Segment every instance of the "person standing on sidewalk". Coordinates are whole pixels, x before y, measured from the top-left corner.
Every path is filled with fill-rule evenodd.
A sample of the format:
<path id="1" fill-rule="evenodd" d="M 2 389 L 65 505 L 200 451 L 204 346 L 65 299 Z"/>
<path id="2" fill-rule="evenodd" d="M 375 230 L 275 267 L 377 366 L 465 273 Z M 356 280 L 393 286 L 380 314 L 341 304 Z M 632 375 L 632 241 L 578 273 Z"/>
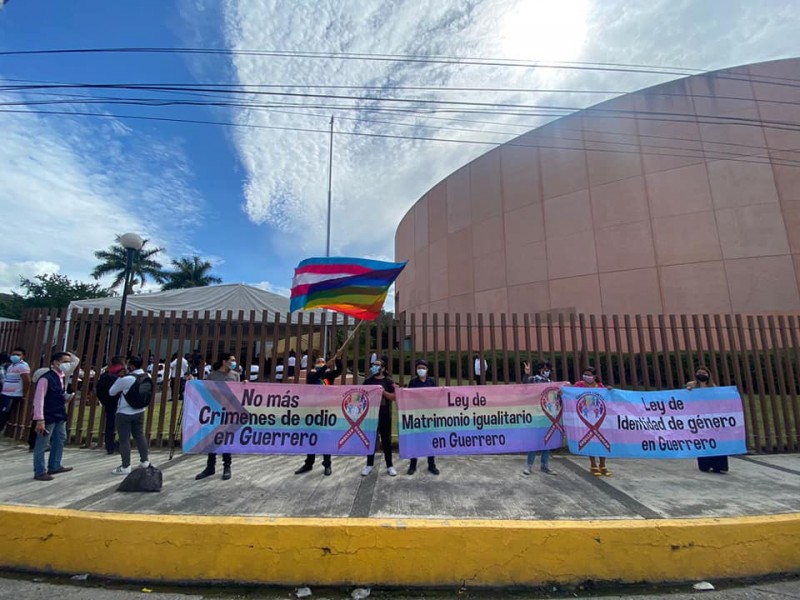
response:
<path id="1" fill-rule="evenodd" d="M 387 366 L 388 360 L 386 356 L 382 356 L 371 364 L 370 375 L 363 383 L 363 385 L 379 385 L 383 387 L 381 403 L 378 418 L 378 430 L 376 434 L 376 446 L 379 434 L 388 475 L 394 478 L 398 473 L 393 465 L 391 441 L 392 417 L 391 402 L 396 399 L 395 386 L 393 381 L 387 375 Z M 362 469 L 361 476 L 368 476 L 373 470 L 375 457 L 374 453 L 367 456 L 367 465 Z"/>
<path id="2" fill-rule="evenodd" d="M 427 360 L 423 359 L 419 359 L 415 361 L 416 375 L 409 383 L 408 388 L 437 387 L 436 381 L 429 375 L 429 366 Z M 428 467 L 428 471 L 434 475 L 438 475 L 441 473 L 436 466 L 434 456 L 427 456 Z M 416 473 L 418 459 L 413 457 L 410 461 L 407 475 L 412 475 Z"/>
<path id="3" fill-rule="evenodd" d="M 2 392 L 0 396 L 0 434 L 3 431 L 15 407 L 20 403 L 21 399 L 27 397 L 31 383 L 31 373 L 29 365 L 25 360 L 25 350 L 20 347 L 15 347 L 10 354 L 10 364 L 6 369 Z"/>
<path id="4" fill-rule="evenodd" d="M 213 371 L 207 376 L 207 381 L 240 382 L 240 375 L 236 370 L 237 364 L 235 355 L 229 353 L 221 355 L 217 362 L 213 366 Z M 217 453 L 209 453 L 207 459 L 207 464 L 204 470 L 194 477 L 197 480 L 201 480 L 214 475 L 217 457 Z M 222 453 L 223 467 L 223 472 L 222 479 L 227 481 L 232 477 L 231 469 L 232 457 L 230 453 Z"/>
<path id="5" fill-rule="evenodd" d="M 73 471 L 72 467 L 66 467 L 62 465 L 63 452 L 66 439 L 66 429 L 67 415 L 66 404 L 68 400 L 65 381 L 67 373 L 71 369 L 70 355 L 65 352 L 56 352 L 52 356 L 49 370 L 37 380 L 33 403 L 33 417 L 36 424 L 35 429 L 37 435 L 33 455 L 34 479 L 41 481 L 53 481 L 54 475 Z M 45 470 L 45 453 L 49 442 L 50 452 L 47 468 Z"/>
<path id="6" fill-rule="evenodd" d="M 525 376 L 523 382 L 526 384 L 545 383 L 550 383 L 552 368 L 550 362 L 544 361 L 538 364 L 538 374 L 532 375 L 531 363 L 527 362 L 523 363 Z M 541 450 L 541 464 L 540 468 L 542 472 L 551 475 L 556 474 L 549 468 L 550 450 Z M 522 470 L 524 475 L 530 475 L 534 465 L 537 451 L 528 452 L 526 468 Z"/>
<path id="7" fill-rule="evenodd" d="M 724 455 L 712 456 L 698 457 L 697 462 L 699 470 L 703 472 L 707 472 L 711 471 L 720 474 L 728 473 L 729 469 L 728 456 Z M 694 380 L 687 382 L 686 388 L 690 391 L 694 389 L 700 389 L 712 387 L 716 387 L 716 384 L 712 378 L 710 370 L 703 365 L 699 365 L 695 371 Z"/>
<path id="8" fill-rule="evenodd" d="M 120 394 L 116 418 L 116 426 L 119 438 L 119 448 L 122 461 L 121 465 L 113 470 L 111 474 L 126 475 L 131 472 L 131 435 L 133 435 L 140 457 L 139 468 L 146 468 L 150 466 L 148 451 L 148 445 L 144 429 L 144 419 L 146 408 L 135 408 L 128 403 L 126 396 L 134 385 L 139 377 L 148 377 L 142 367 L 142 358 L 137 356 L 128 359 L 128 374 L 120 378 L 114 383 L 108 393 L 112 396 Z"/>
<path id="9" fill-rule="evenodd" d="M 96 395 L 105 412 L 104 441 L 106 450 L 108 455 L 112 455 L 116 453 L 117 449 L 115 442 L 115 430 L 116 414 L 119 400 L 118 396 L 111 396 L 109 392 L 114 383 L 123 375 L 125 370 L 123 362 L 120 357 L 116 356 L 112 359 L 107 371 L 99 377 L 96 388 Z"/>
<path id="10" fill-rule="evenodd" d="M 592 366 L 587 366 L 582 372 L 582 376 L 581 380 L 573 384 L 573 387 L 590 388 L 599 388 L 604 387 L 597 375 L 596 369 Z M 598 464 L 598 457 L 590 456 L 590 471 L 593 476 L 605 476 L 610 477 L 612 474 L 606 465 L 606 457 L 599 457 L 599 467 Z M 613 388 L 610 386 L 605 386 L 609 391 Z"/>
<path id="11" fill-rule="evenodd" d="M 317 385 L 332 385 L 337 377 L 341 375 L 343 368 L 341 357 L 344 350 L 340 348 L 330 360 L 326 362 L 323 356 L 319 356 L 314 359 L 314 368 L 307 373 L 306 380 L 306 384 Z M 296 475 L 304 474 L 312 470 L 315 460 L 316 454 L 307 454 L 304 464 L 293 473 Z M 323 459 L 324 475 L 329 477 L 332 473 L 332 463 L 330 454 L 324 454 Z"/>

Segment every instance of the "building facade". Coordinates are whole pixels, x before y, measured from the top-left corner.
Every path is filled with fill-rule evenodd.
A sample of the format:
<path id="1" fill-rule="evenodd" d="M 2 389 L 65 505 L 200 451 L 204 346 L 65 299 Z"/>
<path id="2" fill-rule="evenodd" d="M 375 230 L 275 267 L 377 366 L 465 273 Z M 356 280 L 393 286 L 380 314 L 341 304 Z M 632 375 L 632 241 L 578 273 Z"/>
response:
<path id="1" fill-rule="evenodd" d="M 460 313 L 529 313 L 544 312 L 606 314 L 783 313 L 800 311 L 800 58 L 733 68 L 678 80 L 622 96 L 541 126 L 479 157 L 435 185 L 406 213 L 395 234 L 395 258 L 410 261 L 397 282 L 397 312 Z"/>

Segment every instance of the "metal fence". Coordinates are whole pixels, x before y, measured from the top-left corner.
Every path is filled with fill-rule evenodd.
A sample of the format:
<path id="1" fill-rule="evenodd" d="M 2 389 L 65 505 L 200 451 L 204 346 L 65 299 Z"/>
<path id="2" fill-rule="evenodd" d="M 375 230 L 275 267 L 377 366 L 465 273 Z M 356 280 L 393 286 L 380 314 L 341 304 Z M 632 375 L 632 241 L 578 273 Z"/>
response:
<path id="1" fill-rule="evenodd" d="M 683 387 L 701 363 L 707 366 L 717 384 L 738 386 L 744 401 L 748 447 L 755 452 L 792 452 L 800 449 L 800 381 L 800 315 L 745 316 L 741 315 L 647 315 L 603 316 L 567 314 L 422 314 L 381 319 L 364 325 L 344 353 L 345 372 L 356 378 L 368 371 L 370 354 L 387 355 L 392 375 L 400 385 L 408 384 L 417 358 L 426 358 L 440 385 L 475 384 L 474 366 L 476 355 L 486 366 L 480 383 L 494 385 L 522 381 L 524 362 L 547 360 L 553 365 L 554 379 L 576 381 L 586 365 L 595 365 L 603 382 L 620 388 L 648 390 Z M 70 443 L 91 446 L 102 440 L 102 410 L 93 393 L 93 382 L 118 346 L 124 355 L 136 354 L 164 366 L 164 382 L 146 416 L 147 435 L 154 446 L 176 444 L 180 435 L 175 429 L 181 408 L 179 379 L 168 377 L 170 357 L 197 352 L 204 363 L 227 351 L 236 354 L 246 376 L 258 381 L 275 381 L 278 364 L 284 364 L 284 382 L 302 383 L 301 354 L 306 348 L 311 355 L 326 339 L 333 350 L 357 323 L 352 319 L 334 322 L 330 315 L 227 312 L 139 314 L 129 316 L 121 333 L 115 315 L 95 310 L 78 312 L 34 310 L 26 312 L 16 333 L 16 344 L 25 347 L 32 369 L 46 365 L 53 350 L 69 349 L 82 358 L 83 378 L 73 377 L 76 397 L 69 409 Z M 24 440 L 30 428 L 30 397 L 12 417 L 6 434 Z M 296 350 L 296 369 L 289 373 L 290 351 Z"/>

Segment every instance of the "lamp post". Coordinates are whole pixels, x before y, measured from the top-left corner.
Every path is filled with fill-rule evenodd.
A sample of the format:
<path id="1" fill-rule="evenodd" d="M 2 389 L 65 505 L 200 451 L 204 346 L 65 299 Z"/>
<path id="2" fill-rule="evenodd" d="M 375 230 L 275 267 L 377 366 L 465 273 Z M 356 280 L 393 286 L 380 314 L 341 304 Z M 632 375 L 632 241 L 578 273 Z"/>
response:
<path id="1" fill-rule="evenodd" d="M 138 252 L 144 244 L 143 238 L 135 233 L 126 233 L 118 237 L 117 241 L 126 249 L 126 264 L 124 274 L 124 285 L 120 308 L 119 333 L 115 350 L 115 355 L 119 355 L 125 335 L 124 331 L 126 312 L 127 298 L 132 274 L 133 258 L 134 252 Z"/>

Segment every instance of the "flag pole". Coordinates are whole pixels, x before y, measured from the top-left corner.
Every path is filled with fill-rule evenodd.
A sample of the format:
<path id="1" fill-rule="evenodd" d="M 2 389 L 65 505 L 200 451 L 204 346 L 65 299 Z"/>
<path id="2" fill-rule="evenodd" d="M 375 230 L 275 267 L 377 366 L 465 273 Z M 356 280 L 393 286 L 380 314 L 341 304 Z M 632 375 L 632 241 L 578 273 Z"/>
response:
<path id="1" fill-rule="evenodd" d="M 325 257 L 330 257 L 331 223 L 332 197 L 332 171 L 333 149 L 333 137 L 334 117 L 331 115 L 330 122 L 329 157 L 327 207 L 326 253 Z M 323 345 L 322 352 L 323 356 L 327 358 L 328 340 L 328 326 L 327 322 L 323 332 Z M 335 311 L 332 316 L 335 320 Z"/>

